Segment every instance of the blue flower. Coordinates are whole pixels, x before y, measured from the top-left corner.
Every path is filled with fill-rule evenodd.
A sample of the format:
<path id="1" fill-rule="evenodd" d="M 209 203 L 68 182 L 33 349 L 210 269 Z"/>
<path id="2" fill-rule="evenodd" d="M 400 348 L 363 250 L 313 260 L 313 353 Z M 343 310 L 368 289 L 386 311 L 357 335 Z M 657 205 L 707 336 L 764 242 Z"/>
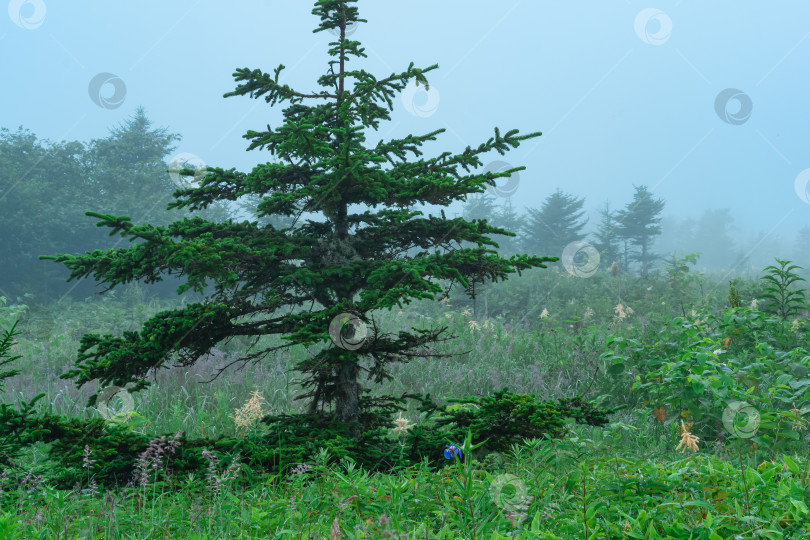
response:
<path id="1" fill-rule="evenodd" d="M 455 452 L 456 455 L 461 456 L 461 449 L 457 447 L 454 445 L 447 445 L 447 446 L 444 452 L 444 455 L 446 459 L 452 459 L 452 454 Z"/>

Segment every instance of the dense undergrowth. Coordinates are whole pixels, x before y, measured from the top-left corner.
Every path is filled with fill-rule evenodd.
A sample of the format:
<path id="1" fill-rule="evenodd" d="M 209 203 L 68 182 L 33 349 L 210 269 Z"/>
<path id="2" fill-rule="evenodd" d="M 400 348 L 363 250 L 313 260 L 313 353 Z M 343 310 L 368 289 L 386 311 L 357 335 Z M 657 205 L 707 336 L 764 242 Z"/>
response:
<path id="1" fill-rule="evenodd" d="M 394 380 L 378 384 L 366 400 L 385 395 L 409 395 L 387 419 L 369 419 L 375 435 L 361 442 L 335 436 L 337 425 L 318 436 L 318 426 L 282 416 L 302 413 L 292 366 L 312 352 L 302 348 L 226 374 L 205 385 L 212 372 L 249 346 L 247 340 L 234 339 L 192 368 L 175 368 L 153 374 L 156 384 L 134 396 L 134 413 L 124 414 L 120 398 L 110 400 L 110 421 L 84 405 L 96 390 L 57 378 L 73 366 L 80 337 L 86 333 L 113 334 L 139 330 L 145 319 L 176 304 L 146 298 L 142 288 L 129 287 L 119 300 L 113 290 L 100 300 L 27 307 L 21 299 L 0 309 L 9 351 L 20 374 L 5 378 L 5 433 L 28 403 L 31 418 L 39 418 L 40 442 L 27 441 L 20 455 L 7 455 L 0 477 L 0 538 L 508 538 L 806 538 L 810 533 L 808 472 L 810 379 L 808 307 L 794 278 L 801 269 L 781 260 L 761 275 L 737 279 L 697 274 L 683 261 L 644 279 L 602 271 L 587 279 L 552 271 L 537 271 L 484 289 L 475 305 L 455 291 L 449 301 L 413 303 L 406 311 L 374 314 L 385 332 L 444 322 L 458 338 L 436 348 L 466 355 L 413 361 L 393 368 Z M 86 437 L 87 451 L 54 462 L 54 448 L 69 437 Z M 132 476 L 104 476 L 111 471 L 130 471 L 142 445 L 171 432 L 178 435 L 151 443 Z M 93 453 L 105 436 L 121 443 L 113 454 Z M 20 447 L 20 443 L 0 434 L 0 450 Z M 579 401 L 559 401 L 577 396 L 613 413 L 607 415 Z M 267 347 L 279 340 L 264 337 L 258 346 Z M 549 423 L 537 430 L 540 417 Z"/>

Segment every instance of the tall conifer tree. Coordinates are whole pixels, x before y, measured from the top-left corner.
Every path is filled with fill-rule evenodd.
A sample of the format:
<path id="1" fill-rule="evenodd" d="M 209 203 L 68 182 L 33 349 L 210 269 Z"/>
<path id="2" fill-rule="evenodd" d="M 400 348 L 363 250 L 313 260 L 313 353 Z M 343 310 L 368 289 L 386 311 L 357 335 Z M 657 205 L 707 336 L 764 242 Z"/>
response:
<path id="1" fill-rule="evenodd" d="M 633 244 L 638 250 L 630 254 L 625 242 L 625 263 L 632 260 L 640 262 L 640 274 L 645 277 L 653 262 L 661 257 L 651 251 L 653 239 L 661 234 L 661 216 L 665 203 L 662 199 L 653 199 L 652 194 L 645 185 L 640 186 L 634 186 L 635 190 L 633 201 L 627 204 L 625 208 L 617 213 L 616 217 L 620 224 L 617 230 L 619 237 Z"/>
<path id="2" fill-rule="evenodd" d="M 525 249 L 538 253 L 550 253 L 560 256 L 568 244 L 584 239 L 584 235 L 581 231 L 588 222 L 583 207 L 585 200 L 563 192 L 559 188 L 544 200 L 541 209 L 528 208 L 528 218 L 523 228 L 525 235 Z"/>
<path id="3" fill-rule="evenodd" d="M 525 226 L 525 220 L 523 216 L 519 215 L 512 205 L 510 199 L 507 197 L 500 207 L 495 217 L 493 222 L 495 226 L 500 227 L 506 230 L 515 232 L 516 236 L 499 236 L 496 238 L 501 252 L 508 256 L 518 253 L 523 239 L 516 234 Z"/>
<path id="4" fill-rule="evenodd" d="M 593 233 L 594 241 L 594 246 L 600 254 L 600 265 L 604 268 L 610 268 L 613 262 L 619 262 L 618 232 L 615 212 L 611 212 L 609 203 L 606 203 L 604 209 L 598 211 L 601 219 L 597 231 Z"/>
<path id="5" fill-rule="evenodd" d="M 410 81 L 429 87 L 425 74 L 439 67 L 415 68 L 412 62 L 405 71 L 379 79 L 362 70 L 348 70 L 349 57 L 365 57 L 359 42 L 347 39 L 346 27 L 361 22 L 354 0 L 318 0 L 312 12 L 321 20 L 314 32 L 336 30 L 338 40 L 330 43 L 330 70 L 318 80 L 323 90 L 303 93 L 278 82 L 281 64 L 272 75 L 243 67 L 233 74 L 238 86 L 224 97 L 246 95 L 270 103 L 289 101 L 284 124 L 276 130 L 248 131 L 249 149 L 267 149 L 282 161 L 257 165 L 249 174 L 210 166 L 200 185 L 176 191 L 168 208 L 204 209 L 216 201 L 258 195 L 257 216 L 279 215 L 295 218 L 291 227 L 280 228 L 251 222 L 215 224 L 196 217 L 161 227 L 133 224 L 129 218 L 86 212 L 116 233 L 146 241 L 124 249 L 45 257 L 72 268 L 71 280 L 95 274 L 96 279 L 115 284 L 143 278 L 148 283 L 161 280 L 160 271 L 177 271 L 189 277 L 177 294 L 191 288 L 203 292 L 208 278 L 216 281 L 216 293 L 205 301 L 155 315 L 140 332 L 126 332 L 124 338 L 92 334 L 83 336 L 76 368 L 62 378 L 78 377 L 77 385 L 99 378 L 100 385 L 136 383 L 131 392 L 150 386 L 144 379 L 149 369 L 161 367 L 176 352 L 183 366 L 191 365 L 221 341 L 236 336 L 283 335 L 287 343 L 245 355 L 237 361 L 255 360 L 277 350 L 299 345 L 325 344 L 324 348 L 295 367 L 308 375 L 303 383 L 312 413 L 331 405 L 334 417 L 351 425 L 351 432 L 358 436 L 367 426 L 362 412 L 387 398 L 368 398 L 360 384 L 361 360 L 373 360 L 367 374 L 378 383 L 390 378 L 385 365 L 417 357 L 440 356 L 425 346 L 438 341 L 446 327 L 395 335 L 382 333 L 375 323 L 371 312 L 446 292 L 433 280 L 458 280 L 465 288 L 470 281 L 505 279 L 509 273 L 543 265 L 557 258 L 519 255 L 504 260 L 486 246 L 494 242 L 484 234 L 506 232 L 478 221 L 424 215 L 411 208 L 418 203 L 446 206 L 470 193 L 481 193 L 497 179 L 526 168 L 522 166 L 498 173 L 458 174 L 482 166 L 479 155 L 495 150 L 501 154 L 540 132 L 519 136 L 514 129 L 502 135 L 497 127 L 489 141 L 455 155 L 445 152 L 437 157 L 408 162 L 406 154 L 421 155 L 419 147 L 445 129 L 365 146 L 364 128 L 378 129 L 379 120 L 391 120 L 392 96 Z M 298 222 L 304 212 L 322 212 L 327 220 Z M 352 205 L 384 206 L 376 212 L 354 213 Z M 476 248 L 448 249 L 463 241 L 476 243 Z M 422 250 L 416 256 L 402 255 L 415 246 Z"/>

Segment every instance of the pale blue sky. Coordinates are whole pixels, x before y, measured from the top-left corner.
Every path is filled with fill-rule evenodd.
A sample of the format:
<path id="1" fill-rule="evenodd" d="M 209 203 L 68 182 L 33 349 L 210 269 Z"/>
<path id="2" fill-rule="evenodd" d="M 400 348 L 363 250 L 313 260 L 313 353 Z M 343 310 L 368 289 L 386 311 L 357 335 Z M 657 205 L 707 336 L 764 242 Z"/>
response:
<path id="1" fill-rule="evenodd" d="M 397 98 L 391 122 L 368 134 L 368 143 L 447 128 L 437 141 L 424 146 L 425 157 L 480 144 L 493 135 L 493 127 L 544 133 L 502 156 L 494 152 L 481 159 L 526 166 L 511 201 L 522 213 L 527 205 L 536 209 L 556 187 L 585 198 L 593 225 L 598 219 L 596 210 L 609 200 L 615 209 L 631 201 L 634 185 L 644 184 L 666 203 L 665 216 L 698 217 L 705 208 L 730 208 L 741 234 L 769 233 L 766 246 L 780 238 L 793 244 L 799 227 L 810 224 L 810 202 L 800 174 L 810 168 L 807 75 L 810 64 L 810 3 L 800 0 L 773 2 L 665 1 L 652 5 L 632 0 L 567 1 L 508 0 L 504 2 L 362 0 L 357 4 L 363 23 L 351 37 L 362 42 L 369 58 L 353 63 L 379 78 L 404 71 L 412 60 L 417 67 L 440 66 L 428 75 L 434 93 L 418 92 L 406 103 Z M 269 72 L 284 63 L 280 81 L 302 91 L 320 90 L 316 79 L 327 71 L 329 33 L 311 33 L 317 24 L 310 0 L 242 0 L 235 2 L 204 0 L 86 2 L 12 0 L 6 16 L 0 16 L 0 60 L 3 74 L 1 126 L 14 130 L 20 125 L 51 141 L 100 138 L 143 105 L 151 121 L 183 136 L 175 151 L 195 154 L 208 165 L 244 170 L 272 159 L 267 151 L 245 152 L 244 131 L 279 126 L 286 103 L 271 108 L 263 99 L 221 98 L 235 87 L 231 73 L 240 66 Z M 105 109 L 92 101 L 87 87 L 98 73 L 112 73 L 126 85 L 120 105 Z M 732 99 L 725 108 L 733 123 L 723 122 L 716 109 L 716 97 L 727 88 L 739 89 L 752 106 L 749 118 L 733 122 L 740 103 Z M 101 96 L 113 98 L 113 85 L 106 85 Z M 434 109 L 419 113 L 433 99 Z M 447 215 L 461 211 L 457 202 Z"/>

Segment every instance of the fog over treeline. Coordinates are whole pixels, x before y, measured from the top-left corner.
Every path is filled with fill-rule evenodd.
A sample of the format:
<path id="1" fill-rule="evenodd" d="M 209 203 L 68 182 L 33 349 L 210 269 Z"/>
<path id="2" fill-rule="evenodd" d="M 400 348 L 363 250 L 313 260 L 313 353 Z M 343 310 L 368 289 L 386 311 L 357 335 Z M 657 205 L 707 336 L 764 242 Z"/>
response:
<path id="1" fill-rule="evenodd" d="M 381 141 L 445 130 L 421 148 L 424 159 L 477 146 L 493 136 L 493 128 L 544 133 L 504 156 L 491 152 L 477 172 L 526 167 L 483 193 L 449 205 L 417 207 L 427 214 L 483 219 L 518 234 L 516 238 L 493 235 L 503 254 L 526 253 L 562 257 L 564 248 L 577 241 L 577 258 L 597 251 L 602 268 L 616 261 L 624 272 L 656 271 L 670 258 L 701 252 L 696 271 L 724 271 L 730 276 L 759 272 L 779 257 L 810 268 L 810 169 L 807 98 L 802 83 L 810 55 L 805 25 L 810 7 L 801 1 L 783 2 L 765 11 L 723 4 L 702 5 L 683 3 L 659 10 L 631 5 L 519 3 L 507 5 L 417 0 L 404 5 L 388 2 L 361 2 L 358 6 L 367 22 L 351 28 L 351 36 L 365 47 L 367 57 L 349 64 L 381 78 L 414 65 L 440 67 L 429 74 L 430 87 L 411 85 L 392 99 L 391 121 L 365 130 L 367 148 Z M 87 211 L 131 216 L 135 224 L 165 225 L 182 218 L 254 220 L 258 198 L 213 205 L 203 211 L 165 210 L 186 179 L 165 172 L 170 166 L 217 167 L 246 171 L 279 158 L 259 149 L 247 153 L 244 132 L 283 125 L 286 102 L 271 106 L 262 99 L 222 98 L 234 89 L 233 70 L 247 65 L 269 71 L 284 63 L 280 81 L 302 91 L 314 92 L 328 67 L 325 53 L 334 34 L 312 32 L 311 4 L 252 0 L 234 7 L 216 2 L 179 1 L 168 5 L 22 2 L 0 21 L 0 48 L 9 83 L 0 87 L 3 106 L 0 122 L 0 244 L 0 297 L 86 297 L 103 289 L 91 279 L 66 283 L 67 269 L 37 256 L 127 247 L 128 243 L 83 214 Z M 149 286 L 170 297 L 182 280 L 170 279 Z M 285 217 L 259 218 L 259 222 L 285 226 Z M 321 214 L 303 214 L 302 219 L 324 220 Z"/>
<path id="2" fill-rule="evenodd" d="M 291 226 L 293 219 L 281 216 L 256 217 L 257 198 L 241 198 L 234 203 L 217 203 L 203 211 L 165 210 L 174 190 L 194 185 L 200 177 L 184 177 L 166 170 L 202 167 L 195 155 L 173 153 L 180 136 L 167 127 L 156 127 L 141 106 L 129 118 L 91 141 L 50 142 L 25 129 L 0 131 L 0 160 L 7 174 L 20 174 L 25 181 L 6 192 L 7 210 L 2 219 L 6 230 L 3 268 L 5 294 L 11 299 L 28 293 L 34 297 L 91 294 L 92 281 L 61 283 L 70 273 L 37 259 L 38 255 L 82 252 L 120 246 L 83 213 L 87 211 L 131 216 L 135 222 L 164 225 L 195 214 L 215 222 L 253 220 L 278 227 Z M 788 258 L 806 268 L 810 226 L 780 234 L 746 227 L 730 208 L 706 208 L 690 216 L 666 213 L 666 201 L 639 185 L 623 199 L 617 197 L 594 208 L 594 201 L 558 188 L 533 204 L 519 196 L 521 174 L 514 173 L 480 194 L 471 194 L 463 204 L 447 209 L 448 218 L 483 219 L 518 236 L 492 235 L 504 257 L 522 253 L 563 257 L 565 248 L 576 241 L 598 253 L 601 267 L 607 268 L 616 260 L 624 270 L 659 270 L 669 259 L 699 253 L 695 269 L 728 272 L 729 277 L 756 274 L 778 257 Z M 646 262 L 639 260 L 638 231 L 650 239 Z M 492 161 L 487 168 L 493 171 L 510 169 L 508 162 Z M 323 215 L 304 213 L 301 220 L 323 221 Z M 167 286 L 157 286 L 161 293 L 172 294 Z M 423 210 L 438 215 L 441 207 Z M 639 212 L 641 221 L 628 217 Z"/>
<path id="3" fill-rule="evenodd" d="M 693 215 L 677 216 L 664 210 L 659 217 L 660 232 L 655 238 L 652 250 L 663 259 L 669 259 L 674 253 L 678 258 L 693 253 L 700 253 L 695 268 L 699 270 L 718 270 L 741 273 L 751 269 L 761 270 L 762 266 L 773 263 L 773 252 L 803 265 L 807 264 L 810 242 L 810 226 L 805 226 L 798 230 L 793 237 L 777 235 L 747 227 L 736 219 L 731 208 L 709 208 Z M 535 207 L 521 211 L 515 208 L 510 200 L 499 201 L 491 197 L 496 202 L 494 211 L 482 216 L 490 219 L 509 230 L 501 216 L 513 212 L 520 218 L 527 219 L 539 209 Z M 599 220 L 604 208 L 592 208 L 584 205 L 584 223 L 580 230 L 586 241 L 599 235 Z M 524 228 L 517 229 L 519 241 L 526 241 L 532 234 Z M 511 240 L 499 238 L 509 244 Z M 616 231 L 617 241 L 621 234 Z M 548 234 L 553 235 L 549 225 Z"/>

